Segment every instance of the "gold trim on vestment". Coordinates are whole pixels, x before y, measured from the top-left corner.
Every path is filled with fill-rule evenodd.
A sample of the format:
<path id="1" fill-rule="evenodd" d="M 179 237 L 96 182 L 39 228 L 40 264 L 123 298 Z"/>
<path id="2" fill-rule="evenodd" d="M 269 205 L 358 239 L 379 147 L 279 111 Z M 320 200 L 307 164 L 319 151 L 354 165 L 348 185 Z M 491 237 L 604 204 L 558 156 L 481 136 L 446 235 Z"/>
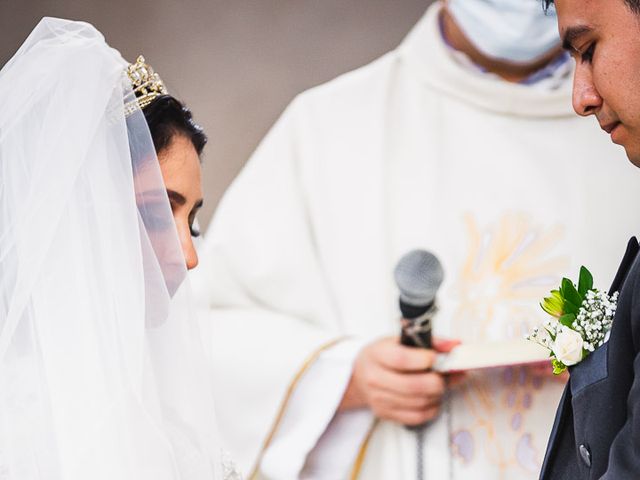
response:
<path id="1" fill-rule="evenodd" d="M 372 438 L 374 431 L 379 423 L 379 419 L 376 418 L 363 441 L 360 448 L 349 477 L 352 480 L 357 480 L 360 474 L 364 462 L 371 438 Z"/>
<path id="2" fill-rule="evenodd" d="M 290 399 L 297 385 L 304 374 L 309 368 L 318 358 L 322 352 L 332 347 L 347 337 L 340 337 L 324 344 L 314 351 L 304 362 L 299 370 L 293 378 L 287 389 L 285 396 L 282 402 L 274 423 L 264 442 L 262 447 L 259 453 L 249 476 L 250 480 L 258 480 L 259 467 L 264 454 L 273 440 L 287 409 Z"/>

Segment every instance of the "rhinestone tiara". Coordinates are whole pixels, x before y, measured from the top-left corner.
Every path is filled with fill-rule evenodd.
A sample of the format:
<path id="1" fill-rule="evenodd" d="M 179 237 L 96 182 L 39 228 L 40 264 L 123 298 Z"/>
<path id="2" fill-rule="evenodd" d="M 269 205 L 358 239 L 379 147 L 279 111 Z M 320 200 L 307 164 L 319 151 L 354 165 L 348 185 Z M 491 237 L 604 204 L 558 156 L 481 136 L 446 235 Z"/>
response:
<path id="1" fill-rule="evenodd" d="M 125 102 L 125 115 L 128 116 L 138 109 L 144 109 L 158 97 L 168 93 L 166 88 L 162 80 L 149 64 L 147 64 L 144 57 L 140 55 L 135 62 L 129 65 L 126 70 L 127 76 L 131 83 L 135 99 Z"/>

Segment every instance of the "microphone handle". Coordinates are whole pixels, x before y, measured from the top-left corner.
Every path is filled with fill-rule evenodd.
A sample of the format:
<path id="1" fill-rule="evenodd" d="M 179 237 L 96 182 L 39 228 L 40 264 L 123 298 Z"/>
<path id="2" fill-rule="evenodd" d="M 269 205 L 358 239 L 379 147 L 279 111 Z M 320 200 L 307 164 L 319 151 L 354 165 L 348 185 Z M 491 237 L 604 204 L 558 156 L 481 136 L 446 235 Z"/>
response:
<path id="1" fill-rule="evenodd" d="M 400 307 L 402 314 L 401 344 L 409 347 L 432 349 L 432 326 L 431 321 L 437 310 L 434 299 L 430 304 L 421 306 L 415 306 L 407 304 L 400 300 Z M 415 432 L 417 441 L 417 450 L 418 472 L 422 471 L 422 452 L 424 437 L 424 429 L 428 422 L 424 424 L 416 426 L 404 426 L 407 430 Z"/>
<path id="2" fill-rule="evenodd" d="M 428 331 L 417 333 L 416 336 L 420 339 L 420 343 L 416 342 L 413 336 L 409 335 L 403 327 L 401 333 L 401 337 L 400 341 L 402 345 L 415 348 L 423 348 L 432 349 L 432 333 L 430 328 Z"/>
<path id="3" fill-rule="evenodd" d="M 401 344 L 410 347 L 432 349 L 432 326 L 431 321 L 436 312 L 435 300 L 426 305 L 416 306 L 408 304 L 400 300 L 400 308 L 402 315 Z"/>

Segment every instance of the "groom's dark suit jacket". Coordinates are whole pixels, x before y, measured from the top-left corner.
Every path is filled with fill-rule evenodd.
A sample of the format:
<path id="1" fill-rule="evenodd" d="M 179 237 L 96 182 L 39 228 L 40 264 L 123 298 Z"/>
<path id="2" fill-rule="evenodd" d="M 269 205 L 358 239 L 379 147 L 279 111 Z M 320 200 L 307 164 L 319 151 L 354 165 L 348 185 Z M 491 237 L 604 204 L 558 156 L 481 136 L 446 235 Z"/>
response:
<path id="1" fill-rule="evenodd" d="M 570 369 L 570 378 L 559 405 L 541 473 L 541 480 L 569 480 L 592 479 L 621 480 L 640 480 L 640 354 L 640 259 L 638 241 L 633 237 L 629 243 L 624 258 L 610 290 L 620 292 L 609 341 L 589 355 L 585 360 Z"/>

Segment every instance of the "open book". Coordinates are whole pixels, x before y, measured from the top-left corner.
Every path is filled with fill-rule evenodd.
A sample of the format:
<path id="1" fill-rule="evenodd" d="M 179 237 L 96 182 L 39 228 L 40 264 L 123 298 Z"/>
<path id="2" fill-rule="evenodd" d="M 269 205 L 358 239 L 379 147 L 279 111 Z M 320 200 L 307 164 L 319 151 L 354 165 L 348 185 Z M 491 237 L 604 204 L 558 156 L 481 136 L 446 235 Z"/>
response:
<path id="1" fill-rule="evenodd" d="M 533 342 L 523 339 L 515 339 L 506 341 L 493 342 L 460 344 L 449 353 L 439 354 L 433 369 L 442 373 L 452 373 L 470 370 L 520 365 L 547 363 L 550 361 L 549 350 Z"/>

